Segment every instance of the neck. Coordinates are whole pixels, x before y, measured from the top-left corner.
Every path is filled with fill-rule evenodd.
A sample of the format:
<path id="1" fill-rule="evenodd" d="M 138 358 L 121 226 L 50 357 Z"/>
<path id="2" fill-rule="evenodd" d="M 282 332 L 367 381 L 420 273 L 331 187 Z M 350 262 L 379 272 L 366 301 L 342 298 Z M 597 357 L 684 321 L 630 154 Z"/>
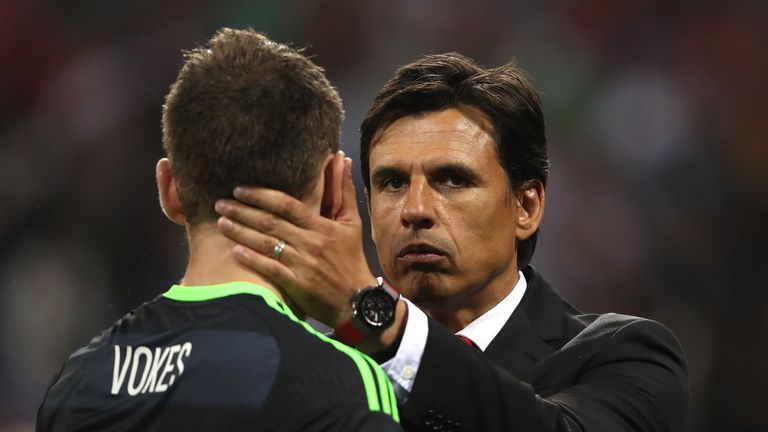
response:
<path id="1" fill-rule="evenodd" d="M 238 281 L 250 282 L 264 287 L 275 293 L 281 300 L 285 301 L 282 292 L 265 278 L 259 274 L 239 263 L 231 251 L 236 244 L 219 233 L 214 223 L 197 225 L 187 231 L 190 255 L 187 268 L 180 285 L 195 286 L 214 285 Z"/>
<path id="2" fill-rule="evenodd" d="M 463 291 L 460 295 L 434 302 L 418 304 L 427 315 L 455 333 L 463 329 L 472 322 L 493 308 L 509 295 L 516 286 L 519 279 L 518 271 L 515 266 L 514 271 L 505 272 L 501 274 L 493 275 L 493 279 L 477 286 Z"/>

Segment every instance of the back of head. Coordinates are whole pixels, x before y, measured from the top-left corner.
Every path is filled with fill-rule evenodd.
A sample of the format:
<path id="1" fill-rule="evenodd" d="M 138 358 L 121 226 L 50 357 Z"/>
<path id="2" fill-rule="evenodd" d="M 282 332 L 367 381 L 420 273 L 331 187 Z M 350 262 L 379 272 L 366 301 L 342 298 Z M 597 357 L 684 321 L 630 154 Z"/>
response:
<path id="1" fill-rule="evenodd" d="M 207 47 L 194 49 L 185 53 L 185 62 L 166 98 L 163 110 L 163 144 L 171 165 L 183 211 L 189 224 L 194 225 L 215 220 L 214 202 L 218 199 L 230 197 L 236 185 L 253 185 L 277 189 L 301 199 L 313 189 L 326 155 L 337 150 L 343 113 L 339 96 L 324 75 L 324 71 L 296 50 L 275 42 L 252 30 L 238 30 L 223 28 L 210 40 Z"/>
<path id="2" fill-rule="evenodd" d="M 540 99 L 527 74 L 513 63 L 485 70 L 468 58 L 458 53 L 449 53 L 424 56 L 411 63 L 400 68 L 378 93 L 361 126 L 361 171 L 366 187 L 370 189 L 369 166 L 370 149 L 375 143 L 377 135 L 399 118 L 456 107 L 472 107 L 483 114 L 483 120 L 492 128 L 498 159 L 508 178 L 511 192 L 520 191 L 534 179 L 546 185 L 549 167 L 544 122 Z M 537 232 L 518 244 L 518 266 L 522 268 L 529 263 L 534 251 L 537 239 Z"/>

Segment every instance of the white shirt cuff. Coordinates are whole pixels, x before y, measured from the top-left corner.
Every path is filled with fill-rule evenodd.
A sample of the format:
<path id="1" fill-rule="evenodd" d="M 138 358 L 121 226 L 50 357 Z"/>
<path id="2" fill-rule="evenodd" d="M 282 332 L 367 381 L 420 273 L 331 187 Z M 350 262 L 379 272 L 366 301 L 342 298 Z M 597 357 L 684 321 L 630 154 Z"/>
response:
<path id="1" fill-rule="evenodd" d="M 402 297 L 408 309 L 406 327 L 395 357 L 380 365 L 384 371 L 391 379 L 396 397 L 401 404 L 405 402 L 413 386 L 426 345 L 428 333 L 428 322 L 426 314 L 410 301 Z"/>

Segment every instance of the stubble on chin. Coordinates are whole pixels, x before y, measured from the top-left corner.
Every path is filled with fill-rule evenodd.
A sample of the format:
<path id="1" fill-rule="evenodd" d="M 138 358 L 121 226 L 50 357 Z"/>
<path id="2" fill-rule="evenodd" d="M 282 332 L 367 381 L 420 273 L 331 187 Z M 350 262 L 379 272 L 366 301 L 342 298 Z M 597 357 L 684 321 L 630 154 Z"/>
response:
<path id="1" fill-rule="evenodd" d="M 445 300 L 446 292 L 444 280 L 438 274 L 422 272 L 410 272 L 403 280 L 402 287 L 400 291 L 405 297 L 420 306 L 424 306 L 440 302 Z"/>

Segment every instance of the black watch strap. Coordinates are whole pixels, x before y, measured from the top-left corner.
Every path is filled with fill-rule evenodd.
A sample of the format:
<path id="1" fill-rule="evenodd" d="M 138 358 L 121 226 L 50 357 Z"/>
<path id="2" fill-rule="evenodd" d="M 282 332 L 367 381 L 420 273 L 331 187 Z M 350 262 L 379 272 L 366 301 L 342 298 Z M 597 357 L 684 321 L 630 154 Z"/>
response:
<path id="1" fill-rule="evenodd" d="M 375 331 L 380 331 L 389 327 L 394 320 L 395 310 L 400 294 L 386 282 L 383 278 L 379 277 L 376 285 L 367 287 L 356 292 L 353 298 L 353 310 L 351 319 L 334 329 L 335 334 L 337 338 L 348 345 L 353 346 L 357 345 L 365 336 Z M 370 322 L 365 316 L 369 311 L 363 310 L 366 306 L 364 303 L 367 296 L 386 294 L 380 298 L 389 300 L 391 310 L 387 311 L 380 311 L 383 313 L 391 313 L 385 322 L 375 323 Z"/>

